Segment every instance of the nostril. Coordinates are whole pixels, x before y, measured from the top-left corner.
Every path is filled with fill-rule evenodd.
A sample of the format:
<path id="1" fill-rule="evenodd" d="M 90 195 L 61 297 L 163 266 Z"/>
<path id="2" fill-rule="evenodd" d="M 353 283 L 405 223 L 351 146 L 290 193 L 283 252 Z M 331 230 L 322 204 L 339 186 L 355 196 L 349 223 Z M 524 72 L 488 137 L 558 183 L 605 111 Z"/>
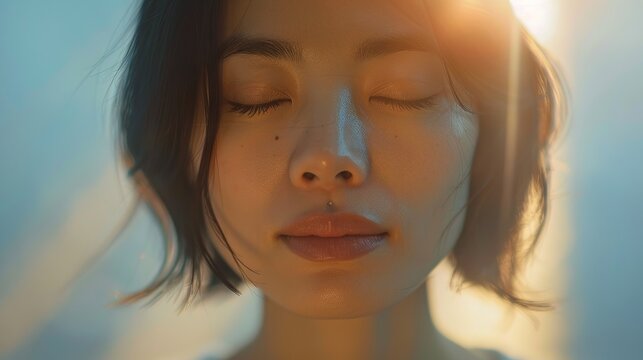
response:
<path id="1" fill-rule="evenodd" d="M 343 171 L 338 174 L 338 175 L 347 180 L 352 178 L 354 176 L 348 171 Z M 305 172 L 302 176 L 307 180 L 313 180 L 317 176 L 309 172 Z"/>

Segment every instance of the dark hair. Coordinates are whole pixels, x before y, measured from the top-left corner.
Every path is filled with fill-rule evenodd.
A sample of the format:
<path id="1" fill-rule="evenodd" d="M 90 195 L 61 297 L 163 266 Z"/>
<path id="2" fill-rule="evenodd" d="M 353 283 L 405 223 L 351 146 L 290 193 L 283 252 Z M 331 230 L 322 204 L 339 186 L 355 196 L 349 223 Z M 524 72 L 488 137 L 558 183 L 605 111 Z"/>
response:
<path id="1" fill-rule="evenodd" d="M 561 82 L 544 52 L 521 26 L 517 24 L 508 0 L 482 1 L 473 7 L 464 1 L 440 0 L 427 4 L 437 42 L 449 76 L 452 92 L 461 107 L 476 114 L 480 120 L 479 137 L 470 176 L 470 191 L 462 233 L 449 257 L 454 267 L 454 275 L 460 275 L 460 284 L 469 283 L 488 289 L 507 301 L 525 309 L 538 310 L 551 309 L 548 303 L 520 298 L 514 284 L 519 268 L 533 250 L 542 231 L 547 211 L 547 152 L 556 124 L 564 115 Z M 238 296 L 242 277 L 226 264 L 207 234 L 208 221 L 212 221 L 220 241 L 230 250 L 242 276 L 247 279 L 240 261 L 229 246 L 212 208 L 208 188 L 210 168 L 218 125 L 219 100 L 220 48 L 225 0 L 142 0 L 136 19 L 136 27 L 123 63 L 124 69 L 116 103 L 120 124 L 120 145 L 142 199 L 150 206 L 163 226 L 167 250 L 164 262 L 154 281 L 145 288 L 118 300 L 121 305 L 153 295 L 152 302 L 187 278 L 187 290 L 184 306 L 203 289 L 215 290 L 224 285 Z M 205 112 L 205 137 L 198 172 L 192 171 L 193 155 L 190 146 L 198 107 Z"/>

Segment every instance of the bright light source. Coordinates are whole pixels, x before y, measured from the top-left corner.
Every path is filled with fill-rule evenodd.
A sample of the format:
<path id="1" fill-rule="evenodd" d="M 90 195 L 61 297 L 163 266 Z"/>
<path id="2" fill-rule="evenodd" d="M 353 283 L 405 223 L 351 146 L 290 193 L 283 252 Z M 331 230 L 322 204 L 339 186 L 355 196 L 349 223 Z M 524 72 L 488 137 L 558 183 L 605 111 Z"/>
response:
<path id="1" fill-rule="evenodd" d="M 510 0 L 517 15 L 534 37 L 542 43 L 546 43 L 550 41 L 553 36 L 557 20 L 557 0 Z"/>

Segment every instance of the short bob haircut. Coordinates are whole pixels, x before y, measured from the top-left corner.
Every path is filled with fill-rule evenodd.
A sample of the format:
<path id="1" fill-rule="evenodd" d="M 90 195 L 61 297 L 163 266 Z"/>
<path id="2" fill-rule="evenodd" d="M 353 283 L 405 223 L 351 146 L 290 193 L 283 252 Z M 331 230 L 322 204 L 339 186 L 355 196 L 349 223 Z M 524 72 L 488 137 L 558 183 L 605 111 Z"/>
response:
<path id="1" fill-rule="evenodd" d="M 470 189 L 463 231 L 448 258 L 454 268 L 451 285 L 458 274 L 459 288 L 465 283 L 489 290 L 508 302 L 527 310 L 548 310 L 553 307 L 546 302 L 530 300 L 518 295 L 515 278 L 540 237 L 547 213 L 548 149 L 565 109 L 560 78 L 544 52 L 517 21 L 508 0 L 432 0 L 426 2 L 440 55 L 449 76 L 451 92 L 459 107 L 476 115 L 479 121 L 479 135 L 471 171 L 468 175 Z M 119 147 L 143 201 L 150 206 L 163 228 L 167 248 L 164 261 L 156 277 L 148 286 L 117 301 L 122 305 L 150 297 L 152 302 L 180 284 L 187 286 L 184 306 L 200 293 L 220 289 L 223 285 L 236 294 L 244 279 L 225 263 L 206 232 L 211 223 L 239 266 L 241 262 L 232 251 L 214 214 L 208 189 L 210 168 L 219 121 L 223 15 L 226 0 L 141 0 L 133 35 L 125 56 L 115 104 L 119 123 Z M 194 174 L 191 144 L 197 111 L 205 113 L 205 139 L 198 171 Z M 237 269 L 246 278 L 243 267 Z"/>

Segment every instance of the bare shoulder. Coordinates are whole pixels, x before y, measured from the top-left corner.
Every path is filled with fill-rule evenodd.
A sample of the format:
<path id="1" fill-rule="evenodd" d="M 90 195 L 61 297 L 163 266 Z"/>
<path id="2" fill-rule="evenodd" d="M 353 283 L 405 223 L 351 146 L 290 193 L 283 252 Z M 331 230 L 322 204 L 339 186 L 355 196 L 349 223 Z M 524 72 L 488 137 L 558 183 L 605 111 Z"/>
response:
<path id="1" fill-rule="evenodd" d="M 520 359 L 513 358 L 494 350 L 482 349 L 473 349 L 472 352 L 481 360 L 518 360 Z M 251 358 L 246 356 L 241 352 L 236 354 L 231 357 L 224 357 L 217 355 L 213 354 L 209 354 L 201 356 L 196 360 L 246 360 Z"/>
<path id="2" fill-rule="evenodd" d="M 474 355 L 476 359 L 483 360 L 521 360 L 516 358 L 508 356 L 496 350 L 490 349 L 476 348 L 468 349 L 467 352 Z M 256 359 L 251 355 L 249 347 L 245 347 L 236 352 L 229 356 L 225 356 L 217 354 L 211 353 L 201 355 L 197 360 L 249 360 Z"/>

